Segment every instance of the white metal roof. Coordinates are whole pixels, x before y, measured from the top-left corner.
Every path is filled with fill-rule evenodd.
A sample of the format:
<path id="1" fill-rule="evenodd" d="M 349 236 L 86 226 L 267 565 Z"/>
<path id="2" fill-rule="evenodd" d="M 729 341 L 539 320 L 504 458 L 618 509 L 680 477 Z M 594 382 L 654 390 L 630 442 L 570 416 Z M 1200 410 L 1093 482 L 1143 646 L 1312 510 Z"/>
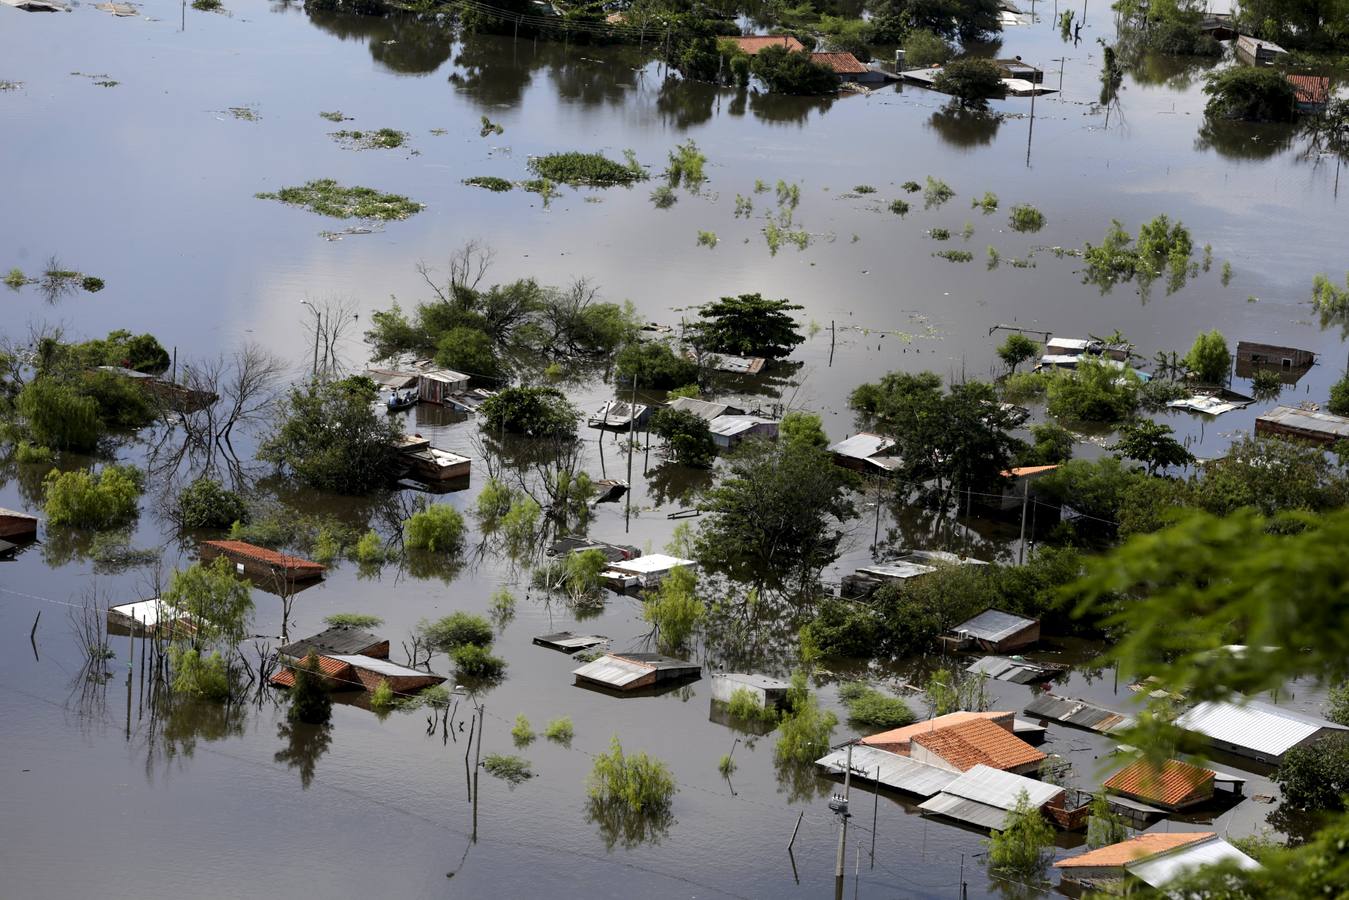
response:
<path id="1" fill-rule="evenodd" d="M 926 764 L 898 754 L 860 744 L 853 747 L 852 756 L 853 777 L 861 777 L 871 781 L 877 781 L 890 788 L 924 797 L 930 797 L 939 792 L 958 777 L 957 773 Z M 816 761 L 816 765 L 840 772 L 845 771 L 848 753 L 845 747 L 834 751 Z"/>
<path id="2" fill-rule="evenodd" d="M 763 690 L 787 690 L 791 685 L 785 681 L 760 674 L 746 673 L 719 673 L 712 676 L 714 680 L 721 679 L 734 683 L 748 686 Z"/>
<path id="3" fill-rule="evenodd" d="M 704 400 L 696 398 L 681 397 L 669 402 L 669 408 L 691 413 L 710 422 L 714 419 L 725 414 L 732 409 L 728 404 Z"/>
<path id="4" fill-rule="evenodd" d="M 1215 397 L 1204 395 L 1196 395 L 1190 397 L 1171 401 L 1167 403 L 1167 407 L 1188 409 L 1198 412 L 1216 416 L 1238 408 L 1236 404 L 1224 401 Z"/>
<path id="5" fill-rule="evenodd" d="M 1279 756 L 1323 728 L 1349 730 L 1330 721 L 1259 701 L 1250 700 L 1242 704 L 1231 702 L 1204 702 L 1187 711 L 1176 721 L 1180 727 L 1229 744 L 1247 748 L 1265 755 Z"/>
<path id="6" fill-rule="evenodd" d="M 425 671 L 414 669 L 394 663 L 388 660 L 361 655 L 345 655 L 323 654 L 329 658 L 336 660 L 358 668 L 369 670 L 385 676 L 404 677 L 424 677 L 430 674 Z"/>
<path id="7" fill-rule="evenodd" d="M 1125 869 L 1151 886 L 1159 888 L 1192 870 L 1208 865 L 1231 861 L 1244 870 L 1260 868 L 1258 863 L 1226 841 L 1216 837 L 1186 845 L 1176 849 L 1151 856 L 1133 863 L 1126 864 Z"/>
<path id="8" fill-rule="evenodd" d="M 962 798 L 942 791 L 918 806 L 926 813 L 940 815 L 989 829 L 1000 829 L 1004 826 L 1007 816 L 1006 810 L 976 801 Z"/>
<path id="9" fill-rule="evenodd" d="M 900 560 L 891 562 L 876 564 L 860 568 L 856 572 L 874 575 L 881 578 L 902 580 L 936 571 L 935 567 L 907 561 Z"/>
<path id="10" fill-rule="evenodd" d="M 605 655 L 572 671 L 573 675 L 619 687 L 625 686 L 652 672 L 653 667 L 610 655 Z"/>
<path id="11" fill-rule="evenodd" d="M 966 632 L 977 638 L 994 642 L 1003 640 L 1030 626 L 1035 624 L 1035 620 L 1014 615 L 990 608 L 952 629 L 957 633 Z"/>
<path id="12" fill-rule="evenodd" d="M 146 627 L 154 628 L 162 618 L 166 623 L 184 615 L 157 598 L 142 600 L 111 607 L 108 612 L 115 612 L 128 618 L 132 619 Z"/>
<path id="13" fill-rule="evenodd" d="M 1061 787 L 978 764 L 942 789 L 944 793 L 971 800 L 1004 810 L 1015 808 L 1019 793 L 1025 789 L 1030 805 L 1038 808 L 1053 799 L 1065 790 Z"/>
<path id="14" fill-rule="evenodd" d="M 866 432 L 860 432 L 848 438 L 829 446 L 827 451 L 843 456 L 858 459 L 866 459 L 890 450 L 894 445 L 894 441 L 877 434 Z"/>
<path id="15" fill-rule="evenodd" d="M 1072 351 L 1079 353 L 1085 352 L 1092 344 L 1091 339 L 1079 339 L 1055 337 L 1046 342 L 1045 348 L 1048 353 L 1055 354 L 1060 354 Z"/>
<path id="16" fill-rule="evenodd" d="M 607 567 L 612 570 L 627 574 L 642 575 L 663 572 L 682 566 L 694 565 L 694 561 L 661 554 L 652 554 L 612 563 Z"/>
<path id="17" fill-rule="evenodd" d="M 760 425 L 778 425 L 775 420 L 749 415 L 721 415 L 709 422 L 709 430 L 714 434 L 725 436 L 732 436 L 746 432 Z"/>

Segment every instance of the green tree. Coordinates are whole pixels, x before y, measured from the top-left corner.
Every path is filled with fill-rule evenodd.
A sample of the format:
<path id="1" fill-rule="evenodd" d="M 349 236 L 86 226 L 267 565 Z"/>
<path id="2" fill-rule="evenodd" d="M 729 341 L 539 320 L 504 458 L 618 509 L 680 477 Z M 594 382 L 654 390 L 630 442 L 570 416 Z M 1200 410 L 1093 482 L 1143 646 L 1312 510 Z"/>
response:
<path id="1" fill-rule="evenodd" d="M 779 725 L 779 737 L 774 750 L 775 760 L 780 764 L 809 764 L 828 752 L 831 736 L 839 721 L 835 713 L 822 710 L 815 695 L 808 688 L 805 674 L 799 671 L 792 674 L 792 688 L 789 692 L 789 708 Z"/>
<path id="2" fill-rule="evenodd" d="M 621 806 L 632 812 L 656 812 L 669 807 L 676 789 L 675 782 L 666 765 L 644 753 L 631 754 L 625 753 L 617 736 L 613 736 L 608 752 L 597 755 L 590 776 L 587 790 L 592 804 Z"/>
<path id="3" fill-rule="evenodd" d="M 485 430 L 492 432 L 502 431 L 539 437 L 566 437 L 575 435 L 579 413 L 558 389 L 547 387 L 511 387 L 502 390 L 482 404 L 479 409 L 479 417 Z"/>
<path id="4" fill-rule="evenodd" d="M 1331 687 L 1328 693 L 1328 704 L 1325 714 L 1326 718 L 1339 724 L 1349 726 L 1349 683 L 1341 683 Z"/>
<path id="5" fill-rule="evenodd" d="M 1216 329 L 1206 333 L 1200 333 L 1196 338 L 1190 350 L 1184 358 L 1184 364 L 1200 381 L 1213 384 L 1225 384 L 1228 378 L 1232 359 L 1224 336 Z"/>
<path id="6" fill-rule="evenodd" d="M 397 441 L 403 436 L 397 419 L 375 412 L 378 389 L 369 378 L 353 377 L 331 382 L 312 381 L 302 387 L 294 388 L 281 406 L 279 422 L 271 434 L 264 439 L 257 456 L 286 471 L 310 487 L 350 495 L 364 494 L 388 482 L 398 463 Z"/>
<path id="7" fill-rule="evenodd" d="M 43 479 L 44 509 L 49 525 L 82 528 L 107 529 L 131 522 L 138 515 L 138 502 L 143 490 L 143 475 L 134 467 L 113 465 L 96 472 L 84 469 L 67 472 L 50 470 Z"/>
<path id="8" fill-rule="evenodd" d="M 1334 734 L 1309 746 L 1294 747 L 1285 754 L 1272 779 L 1280 785 L 1284 803 L 1296 809 L 1316 811 L 1338 811 L 1346 809 L 1346 799 L 1349 795 L 1349 736 Z"/>
<path id="9" fill-rule="evenodd" d="M 320 673 L 318 659 L 312 649 L 302 663 L 292 669 L 294 681 L 290 694 L 291 702 L 286 716 L 291 722 L 312 725 L 323 725 L 331 719 L 332 700 L 323 682 L 323 677 Z"/>
<path id="10" fill-rule="evenodd" d="M 1001 829 L 993 832 L 988 842 L 989 866 L 994 872 L 1023 881 L 1042 877 L 1053 855 L 1054 831 L 1038 809 L 1031 806 L 1027 792 L 1023 789 L 1019 794 L 1014 808 L 1008 812 Z"/>
<path id="11" fill-rule="evenodd" d="M 423 619 L 418 626 L 418 632 L 425 643 L 430 647 L 441 652 L 449 653 L 458 647 L 468 644 L 476 644 L 482 646 L 490 646 L 493 640 L 493 630 L 489 621 L 482 616 L 458 611 L 432 622 Z"/>
<path id="12" fill-rule="evenodd" d="M 1205 107 L 1205 116 L 1215 119 L 1236 119 L 1261 122 L 1292 122 L 1296 116 L 1296 96 L 1293 88 L 1280 69 L 1237 65 L 1207 75 L 1204 91 L 1209 97 Z"/>
<path id="13" fill-rule="evenodd" d="M 952 95 L 962 107 L 985 107 L 988 100 L 1003 97 L 1006 89 L 1002 81 L 1002 73 L 992 61 L 977 57 L 967 57 L 947 62 L 932 83 L 936 90 Z"/>
<path id="14" fill-rule="evenodd" d="M 433 553 L 455 554 L 462 548 L 464 531 L 463 517 L 456 508 L 447 504 L 432 504 L 415 513 L 404 524 L 407 545 L 410 549 L 427 551 Z"/>
<path id="15" fill-rule="evenodd" d="M 812 619 L 799 631 L 803 657 L 838 657 L 864 659 L 874 656 L 877 652 L 878 626 L 875 613 L 871 605 L 830 597 L 819 604 Z"/>
<path id="16" fill-rule="evenodd" d="M 248 523 L 249 511 L 242 497 L 238 494 L 225 488 L 218 482 L 206 477 L 202 477 L 193 481 L 179 493 L 176 499 L 176 517 L 180 526 L 186 529 L 227 529 L 236 521 Z"/>
<path id="17" fill-rule="evenodd" d="M 615 384 L 621 386 L 631 386 L 635 377 L 637 386 L 659 389 L 672 388 L 696 382 L 698 375 L 698 365 L 680 353 L 667 341 L 635 341 L 627 344 L 619 352 L 615 360 Z"/>
<path id="18" fill-rule="evenodd" d="M 1169 426 L 1146 420 L 1126 424 L 1120 429 L 1118 441 L 1108 449 L 1124 458 L 1136 460 L 1145 464 L 1148 475 L 1153 475 L 1159 470 L 1177 466 L 1183 466 L 1193 462 L 1193 457 L 1187 449 L 1172 437 L 1173 429 Z"/>
<path id="19" fill-rule="evenodd" d="M 828 446 L 829 442 L 823 430 L 821 416 L 803 411 L 791 411 L 784 416 L 780 424 L 779 439 L 792 443 L 801 443 L 816 449 L 823 450 Z"/>
<path id="20" fill-rule="evenodd" d="M 1095 849 L 1128 840 L 1129 831 L 1122 819 L 1111 810 L 1106 793 L 1102 791 L 1096 793 L 1091 802 L 1087 830 L 1087 845 L 1089 849 Z"/>
<path id="21" fill-rule="evenodd" d="M 1290 510 L 1325 510 L 1349 504 L 1349 484 L 1342 469 L 1335 466 L 1320 448 L 1294 441 L 1245 435 L 1232 442 L 1225 457 L 1205 464 L 1193 486 L 1194 505 L 1217 515 L 1226 515 L 1241 507 L 1251 507 L 1267 515 Z"/>
<path id="22" fill-rule="evenodd" d="M 932 710 L 934 716 L 941 716 L 958 711 L 959 703 L 959 692 L 951 670 L 940 668 L 932 673 L 925 688 L 925 697 L 929 706 Z"/>
<path id="23" fill-rule="evenodd" d="M 1015 371 L 1021 363 L 1034 359 L 1039 353 L 1039 345 L 1023 334 L 1016 332 L 1011 332 L 997 351 L 999 357 L 1007 367 L 1009 373 Z"/>
<path id="24" fill-rule="evenodd" d="M 1141 470 L 1128 468 L 1116 457 L 1103 457 L 1092 461 L 1076 459 L 1060 465 L 1057 470 L 1045 474 L 1036 483 L 1037 489 L 1049 498 L 1070 506 L 1079 512 L 1100 519 L 1115 521 L 1127 494 L 1147 477 Z"/>
<path id="25" fill-rule="evenodd" d="M 700 321 L 691 326 L 692 337 L 701 349 L 708 352 L 761 357 L 773 359 L 787 356 L 805 338 L 788 312 L 804 308 L 785 300 L 767 300 L 755 293 L 723 298 L 703 306 L 699 311 Z M 755 58 L 760 58 L 771 50 L 780 48 L 767 48 Z"/>
<path id="26" fill-rule="evenodd" d="M 658 645 L 664 650 L 671 652 L 682 649 L 706 616 L 706 606 L 697 593 L 697 576 L 692 567 L 682 566 L 674 569 L 664 578 L 656 589 L 645 598 L 643 605 L 643 618 L 656 628 Z"/>
<path id="27" fill-rule="evenodd" d="M 678 409 L 662 408 L 653 415 L 651 421 L 651 430 L 663 441 L 668 458 L 680 464 L 701 468 L 710 467 L 715 457 L 716 447 L 707 421 L 694 413 Z"/>
<path id="28" fill-rule="evenodd" d="M 453 370 L 477 378 L 493 381 L 501 376 L 503 368 L 497 355 L 495 343 L 491 337 L 480 329 L 468 326 L 458 326 L 448 330 L 437 340 L 435 357 L 436 362 Z"/>
<path id="29" fill-rule="evenodd" d="M 837 90 L 839 82 L 834 70 L 814 61 L 809 53 L 789 50 L 784 46 L 775 45 L 764 48 L 751 59 L 751 71 L 764 82 L 770 92 L 801 95 L 808 95 L 829 93 Z"/>
<path id="30" fill-rule="evenodd" d="M 882 693 L 861 682 L 854 682 L 842 686 L 838 694 L 847 707 L 849 724 L 855 728 L 883 730 L 897 728 L 912 723 L 915 717 L 905 700 Z"/>
<path id="31" fill-rule="evenodd" d="M 1327 407 L 1331 412 L 1340 415 L 1349 415 L 1349 370 L 1342 377 L 1331 386 L 1329 394 L 1329 400 Z"/>
<path id="32" fill-rule="evenodd" d="M 1129 419 L 1138 407 L 1140 384 L 1139 378 L 1133 371 L 1121 369 L 1096 360 L 1082 360 L 1071 373 L 1059 373 L 1049 380 L 1047 388 L 1047 410 L 1053 417 L 1070 421 L 1112 423 Z"/>
<path id="33" fill-rule="evenodd" d="M 1036 423 L 1029 428 L 1034 442 L 1020 451 L 1015 459 L 1018 466 L 1057 465 L 1071 460 L 1077 437 L 1069 430 L 1054 422 Z"/>
<path id="34" fill-rule="evenodd" d="M 35 443 L 54 449 L 87 452 L 94 450 L 103 432 L 103 426 L 96 401 L 67 385 L 50 378 L 39 377 L 24 386 L 15 401 L 15 405 Z"/>
<path id="35" fill-rule="evenodd" d="M 224 557 L 218 557 L 209 563 L 193 562 L 187 569 L 174 571 L 168 588 L 162 594 L 163 602 L 186 615 L 193 628 L 193 643 L 200 646 L 217 643 L 226 647 L 230 656 L 247 635 L 254 607 L 250 584 L 236 576 L 233 562 Z"/>
<path id="36" fill-rule="evenodd" d="M 731 457 L 726 476 L 707 493 L 703 506 L 705 512 L 696 543 L 696 557 L 704 569 L 762 589 L 806 591 L 817 581 L 819 572 L 835 558 L 843 536 L 842 525 L 857 514 L 848 492 L 853 480 L 850 474 L 834 464 L 829 454 L 799 443 L 747 440 Z"/>

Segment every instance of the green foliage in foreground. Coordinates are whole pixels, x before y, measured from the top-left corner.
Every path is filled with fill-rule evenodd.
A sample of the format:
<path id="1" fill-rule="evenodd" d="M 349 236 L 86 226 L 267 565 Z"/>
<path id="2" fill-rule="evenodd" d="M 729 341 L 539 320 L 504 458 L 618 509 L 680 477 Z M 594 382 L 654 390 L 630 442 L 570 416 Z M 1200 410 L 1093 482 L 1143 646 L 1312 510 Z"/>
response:
<path id="1" fill-rule="evenodd" d="M 96 472 L 83 469 L 64 473 L 54 470 L 48 473 L 43 482 L 45 501 L 44 510 L 49 525 L 104 529 L 125 524 L 137 517 L 139 499 L 143 490 L 143 474 L 138 470 L 128 466 L 111 465 Z"/>
<path id="2" fill-rule="evenodd" d="M 627 151 L 627 164 L 617 163 L 597 153 L 567 152 L 531 158 L 528 163 L 529 169 L 542 179 L 575 186 L 580 185 L 602 187 L 632 184 L 646 179 L 647 175 L 630 151 Z"/>
<path id="3" fill-rule="evenodd" d="M 276 192 L 264 192 L 254 195 L 259 199 L 270 199 L 301 207 L 318 214 L 341 219 L 356 218 L 388 221 L 405 219 L 422 210 L 424 205 L 400 195 L 383 193 L 367 187 L 347 187 L 340 185 L 333 179 L 317 179 L 299 187 L 288 187 Z"/>
<path id="4" fill-rule="evenodd" d="M 1024 789 L 1018 795 L 1016 806 L 1008 812 L 1001 829 L 992 833 L 988 843 L 989 866 L 995 873 L 1022 880 L 1042 877 L 1053 855 L 1054 832 L 1052 827 L 1039 811 L 1030 805 L 1028 796 Z"/>
<path id="5" fill-rule="evenodd" d="M 1346 799 L 1349 795 L 1349 737 L 1337 732 L 1310 746 L 1295 747 L 1286 753 L 1273 778 L 1280 786 L 1284 803 L 1296 809 L 1315 811 L 1340 811 L 1346 808 Z"/>

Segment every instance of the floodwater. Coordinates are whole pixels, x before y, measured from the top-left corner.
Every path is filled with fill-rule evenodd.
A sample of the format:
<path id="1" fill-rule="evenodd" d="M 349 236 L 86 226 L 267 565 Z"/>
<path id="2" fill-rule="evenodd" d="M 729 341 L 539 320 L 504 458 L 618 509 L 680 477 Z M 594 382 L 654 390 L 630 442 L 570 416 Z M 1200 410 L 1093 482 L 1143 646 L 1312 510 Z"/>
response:
<path id="1" fill-rule="evenodd" d="M 462 43 L 448 27 L 409 18 L 368 19 L 241 1 L 219 15 L 148 1 L 137 18 L 116 18 L 87 5 L 49 16 L 0 7 L 0 79 L 23 84 L 0 94 L 1 267 L 40 268 L 51 256 L 108 282 L 105 291 L 44 303 L 32 288 L 6 296 L 2 333 L 17 340 L 46 323 L 82 339 L 120 328 L 153 332 L 187 364 L 257 342 L 306 370 L 310 361 L 301 300 L 348 297 L 364 323 L 395 296 L 407 306 L 428 295 L 415 265 L 437 266 L 470 239 L 495 249 L 489 280 L 590 278 L 609 300 L 631 299 L 648 319 L 672 324 L 690 304 L 747 291 L 792 298 L 819 328 L 793 358 L 803 364 L 776 388 L 782 402 L 820 412 L 833 438 L 852 431 L 846 392 L 894 368 L 988 376 L 1001 322 L 1076 336 L 1123 331 L 1145 354 L 1186 350 L 1198 330 L 1316 350 L 1324 360 L 1289 391 L 1297 399 L 1322 399 L 1340 370 L 1340 333 L 1319 329 L 1306 301 L 1315 272 L 1339 278 L 1346 267 L 1344 209 L 1333 195 L 1334 165 L 1312 166 L 1282 134 L 1201 139 L 1201 69 L 1154 61 L 1128 76 L 1110 120 L 1098 106 L 1100 45 L 1114 34 L 1106 3 L 1091 0 L 1080 44 L 1062 43 L 1048 20 L 1006 31 L 999 53 L 1040 64 L 1063 93 L 1030 100 L 997 102 L 997 119 L 952 113 L 938 96 L 910 87 L 830 100 L 779 98 L 670 83 L 639 51 L 475 36 Z M 348 563 L 296 599 L 291 635 L 311 633 L 334 611 L 381 614 L 395 654 L 418 620 L 460 609 L 482 612 L 502 584 L 521 596 L 517 614 L 497 643 L 508 677 L 486 695 L 485 752 L 511 752 L 510 722 L 572 716 L 577 735 L 570 749 L 541 740 L 522 751 L 539 776 L 515 788 L 484 776 L 475 840 L 465 778 L 466 734 L 427 735 L 424 713 L 377 716 L 339 704 L 329 731 L 292 733 L 275 707 L 178 707 L 166 721 L 149 717 L 119 641 L 103 688 L 85 686 L 67 616 L 92 591 L 106 604 L 148 595 L 146 569 L 97 573 L 87 556 L 44 535 L 44 543 L 0 565 L 1 895 L 17 897 L 171 897 L 303 893 L 516 897 L 544 886 L 555 896 L 820 896 L 832 888 L 837 831 L 825 803 L 832 781 L 774 768 L 771 737 L 753 744 L 710 718 L 708 681 L 655 697 L 616 699 L 571 686 L 569 658 L 530 644 L 533 635 L 578 625 L 570 613 L 529 594 L 527 579 L 489 551 L 448 579 L 416 579 L 392 567 L 365 579 Z M 856 896 L 958 897 L 962 877 L 975 897 L 1011 890 L 986 878 L 981 835 L 917 816 L 911 804 L 882 796 L 873 810 L 856 796 L 844 867 Z M 673 145 L 691 137 L 709 158 L 709 185 L 662 212 L 648 201 L 649 188 L 564 192 L 545 208 L 534 193 L 490 193 L 460 183 L 478 174 L 522 179 L 529 155 L 573 149 L 631 150 L 657 173 Z M 1112 217 L 1130 229 L 1165 212 L 1213 247 L 1214 265 L 1174 294 L 1084 286 L 1076 260 L 1038 251 L 1033 268 L 1008 265 L 1038 248 L 1100 239 Z M 668 762 L 679 784 L 673 821 L 637 845 L 611 844 L 585 813 L 585 774 L 613 735 Z M 318 234 L 345 225 L 253 196 L 320 176 L 408 195 L 428 206 L 412 219 L 331 241 Z M 658 550 L 669 538 L 685 479 L 637 458 L 631 523 L 620 504 L 601 507 L 589 533 Z M 810 247 L 769 252 L 760 229 L 774 194 L 754 194 L 755 180 L 800 184 L 795 221 L 812 233 Z M 580 624 L 627 650 L 642 646 L 645 629 L 636 600 L 612 596 L 603 613 Z M 1204 455 L 1250 427 L 1260 405 L 1204 423 L 1185 414 L 1167 418 Z M 1107 741 L 1055 727 L 1046 748 L 1072 757 L 1081 787 L 1095 787 Z M 149 497 L 133 541 L 182 566 L 194 555 Z M 1123 709 L 1132 695 L 1108 673 L 1077 673 L 1057 691 Z M 327 136 L 339 127 L 408 131 L 408 148 L 352 152 Z M 410 424 L 441 446 L 472 454 L 475 427 L 418 412 Z M 38 471 L 4 468 L 0 505 L 36 509 Z M 950 183 L 957 198 L 932 211 L 898 185 L 932 175 Z M 290 502 L 365 524 L 370 506 L 291 492 Z M 1217 830 L 1254 831 L 1273 808 L 1249 801 L 1216 817 Z M 627 472 L 619 445 L 590 431 L 591 474 Z M 1049 222 L 1033 237 L 1006 229 L 1006 208 L 1033 201 Z M 280 633 L 280 601 L 257 591 L 257 633 Z M 610 389 L 592 379 L 569 387 L 582 407 L 597 408 Z M 859 523 L 844 562 L 866 558 L 870 522 Z M 1020 709 L 1030 692 L 998 683 L 999 706 Z M 968 202 L 991 190 L 1003 209 L 986 218 Z M 968 265 L 932 257 L 943 246 L 970 248 Z M 715 765 L 740 737 L 730 783 Z M 349 366 L 364 362 L 358 335 L 341 348 Z M 734 216 L 737 193 L 754 200 L 752 217 Z M 904 218 L 885 209 L 898 196 L 914 203 Z M 119 456 L 139 463 L 145 447 L 131 441 Z M 328 109 L 353 117 L 340 127 L 317 116 Z M 1005 258 L 995 271 L 983 265 L 989 244 Z M 934 226 L 953 231 L 947 246 L 927 237 Z M 505 133 L 479 137 L 484 114 Z M 718 245 L 698 247 L 697 232 L 711 230 Z M 793 858 L 785 848 L 801 813 Z M 1257 777 L 1247 794 L 1273 792 Z M 473 489 L 446 498 L 464 507 Z"/>

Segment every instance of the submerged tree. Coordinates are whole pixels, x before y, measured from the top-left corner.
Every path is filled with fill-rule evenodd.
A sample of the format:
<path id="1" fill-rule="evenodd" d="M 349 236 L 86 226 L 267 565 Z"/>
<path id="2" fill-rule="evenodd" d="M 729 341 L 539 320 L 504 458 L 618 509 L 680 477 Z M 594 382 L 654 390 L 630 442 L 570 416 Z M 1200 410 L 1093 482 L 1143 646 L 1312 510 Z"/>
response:
<path id="1" fill-rule="evenodd" d="M 332 700 L 324 684 L 316 654 L 311 650 L 302 663 L 292 669 L 294 683 L 291 692 L 291 703 L 286 716 L 293 723 L 301 723 L 309 725 L 325 725 L 331 718 Z"/>
<path id="2" fill-rule="evenodd" d="M 1023 788 L 1018 795 L 1015 807 L 1008 812 L 1001 829 L 994 831 L 988 842 L 989 866 L 997 873 L 1022 880 L 1042 877 L 1052 857 L 1054 834 L 1052 827 L 1037 808 L 1031 806 L 1027 792 Z"/>
<path id="3" fill-rule="evenodd" d="M 804 308 L 785 300 L 768 300 L 756 293 L 723 298 L 703 306 L 699 311 L 700 321 L 691 326 L 692 338 L 702 351 L 775 359 L 788 356 L 796 346 L 804 341 L 804 337 L 788 312 Z"/>

